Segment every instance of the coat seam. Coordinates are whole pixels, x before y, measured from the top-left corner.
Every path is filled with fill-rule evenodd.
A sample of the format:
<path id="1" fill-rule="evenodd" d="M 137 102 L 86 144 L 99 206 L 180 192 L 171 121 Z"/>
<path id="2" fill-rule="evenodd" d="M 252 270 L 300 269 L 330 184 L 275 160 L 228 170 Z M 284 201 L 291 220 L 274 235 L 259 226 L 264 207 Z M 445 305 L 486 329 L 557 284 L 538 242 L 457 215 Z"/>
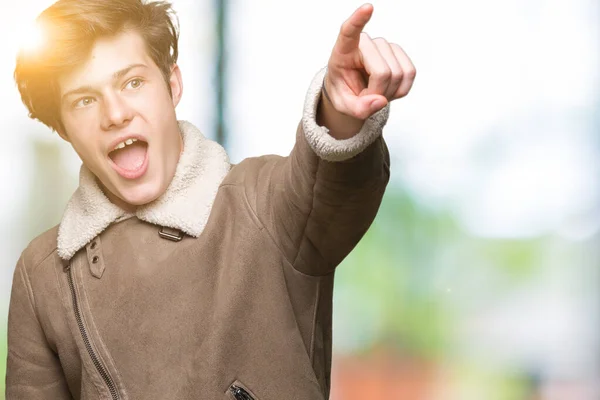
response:
<path id="1" fill-rule="evenodd" d="M 293 270 L 305 277 L 311 278 L 313 279 L 317 278 L 317 280 L 334 272 L 329 272 L 323 275 L 314 275 L 308 274 L 297 269 L 293 265 L 287 257 L 277 242 L 273 237 L 269 231 L 259 219 L 257 214 L 251 206 L 248 200 L 246 192 L 243 185 L 234 183 L 228 183 L 226 184 L 222 184 L 221 187 L 228 186 L 236 187 L 242 191 L 243 196 L 245 205 L 252 217 L 254 224 L 262 231 L 264 231 L 270 242 L 276 247 L 280 254 Z"/>
<path id="2" fill-rule="evenodd" d="M 20 262 L 22 266 L 19 271 L 24 282 L 29 300 L 29 304 L 35 316 L 35 318 L 40 329 L 47 344 L 50 348 L 53 353 L 57 354 L 50 346 L 50 342 L 47 335 L 43 325 L 41 321 L 40 314 L 37 307 L 35 297 L 27 269 L 23 257 Z M 42 262 L 38 263 L 37 265 L 41 265 L 41 263 L 47 259 L 52 252 L 44 258 Z"/>
<path id="3" fill-rule="evenodd" d="M 285 254 L 278 244 L 271 235 L 264 225 L 260 220 L 257 214 L 251 206 L 247 197 L 246 191 L 244 186 L 239 184 L 233 183 L 229 183 L 225 184 L 222 184 L 221 187 L 229 186 L 237 188 L 242 191 L 245 206 L 248 212 L 250 212 L 253 222 L 261 231 L 265 231 L 268 238 L 275 246 L 286 261 L 290 263 Z"/>
<path id="4" fill-rule="evenodd" d="M 56 289 L 62 306 L 62 313 L 64 328 L 66 332 L 71 333 L 71 336 L 74 342 L 76 342 L 77 338 L 73 336 L 73 333 L 70 328 L 68 319 L 70 314 L 64 299 L 68 300 L 69 294 L 64 292 L 60 279 L 61 278 L 60 274 L 61 274 L 57 268 L 56 261 L 52 266 L 53 274 L 55 278 Z M 61 366 L 62 378 L 64 379 L 65 385 L 68 389 L 73 398 L 73 393 L 71 387 L 61 360 Z M 54 344 L 56 348 L 55 352 L 58 356 L 58 337 L 55 337 Z M 64 271 L 63 274 L 67 275 Z M 62 271 L 62 266 L 60 266 L 60 267 Z"/>
<path id="5" fill-rule="evenodd" d="M 321 284 L 322 280 L 320 277 L 317 283 L 314 308 L 312 321 L 311 336 L 310 352 L 309 357 L 314 371 L 314 348 L 315 344 L 316 326 L 318 311 L 320 301 L 321 289 Z"/>
<path id="6" fill-rule="evenodd" d="M 21 273 L 25 278 L 24 282 L 26 286 L 28 294 L 30 304 L 35 315 L 39 325 L 43 332 L 46 339 L 47 340 L 46 334 L 42 326 L 38 310 L 36 304 L 35 296 L 33 290 L 31 286 L 31 281 L 27 272 L 27 268 L 25 264 L 24 257 L 24 251 L 20 262 L 22 265 L 22 269 Z M 38 268 L 41 265 L 56 251 L 56 247 L 55 247 L 38 262 L 34 264 L 31 268 L 34 269 Z"/>
<path id="7" fill-rule="evenodd" d="M 40 261 L 32 265 L 32 269 L 39 267 L 42 264 L 57 250 L 57 247 L 55 247 L 50 251 L 43 257 L 42 257 Z"/>
<path id="8" fill-rule="evenodd" d="M 318 179 L 317 180 L 322 160 L 317 156 L 317 165 L 314 176 L 314 180 L 311 191 L 312 197 L 311 207 L 306 219 L 305 224 L 297 250 L 296 256 L 292 264 L 292 268 L 297 271 L 303 273 L 297 269 L 295 265 L 300 253 L 303 244 L 306 238 L 306 232 L 310 218 L 314 210 L 315 206 L 315 189 Z M 314 275 L 306 274 L 306 275 L 318 277 L 323 276 L 318 274 Z"/>
<path id="9" fill-rule="evenodd" d="M 21 267 L 18 272 L 20 274 L 26 288 L 28 299 L 29 304 L 35 316 L 37 321 L 41 329 L 41 325 L 39 321 L 39 316 L 38 314 L 34 296 L 29 277 L 26 270 L 25 264 L 23 259 L 20 260 Z"/>

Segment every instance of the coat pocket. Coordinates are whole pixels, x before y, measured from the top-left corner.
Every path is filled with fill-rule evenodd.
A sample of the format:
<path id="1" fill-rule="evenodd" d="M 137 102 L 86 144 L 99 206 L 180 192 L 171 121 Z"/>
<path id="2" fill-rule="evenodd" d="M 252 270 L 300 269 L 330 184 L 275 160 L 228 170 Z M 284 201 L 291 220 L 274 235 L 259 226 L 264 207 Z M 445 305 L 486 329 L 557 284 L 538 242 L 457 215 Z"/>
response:
<path id="1" fill-rule="evenodd" d="M 238 380 L 235 380 L 229 387 L 226 393 L 229 399 L 236 400 L 259 400 L 245 385 Z"/>

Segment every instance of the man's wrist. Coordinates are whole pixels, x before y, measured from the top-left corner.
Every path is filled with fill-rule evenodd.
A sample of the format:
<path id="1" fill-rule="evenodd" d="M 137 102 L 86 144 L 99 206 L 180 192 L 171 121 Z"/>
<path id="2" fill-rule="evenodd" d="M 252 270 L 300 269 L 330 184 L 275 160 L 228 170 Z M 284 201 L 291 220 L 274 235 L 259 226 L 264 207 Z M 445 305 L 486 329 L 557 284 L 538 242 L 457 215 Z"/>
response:
<path id="1" fill-rule="evenodd" d="M 329 103 L 333 104 L 333 103 L 327 92 L 326 87 L 326 80 L 325 82 L 326 77 L 326 75 L 323 80 L 322 89 L 322 91 L 326 98 L 329 102 Z"/>
<path id="2" fill-rule="evenodd" d="M 327 127 L 331 136 L 339 140 L 347 139 L 352 137 L 358 133 L 364 124 L 364 121 L 340 112 L 336 109 L 326 89 L 326 82 L 327 74 L 326 74 L 323 81 L 320 99 L 317 111 L 317 121 L 318 125 Z"/>

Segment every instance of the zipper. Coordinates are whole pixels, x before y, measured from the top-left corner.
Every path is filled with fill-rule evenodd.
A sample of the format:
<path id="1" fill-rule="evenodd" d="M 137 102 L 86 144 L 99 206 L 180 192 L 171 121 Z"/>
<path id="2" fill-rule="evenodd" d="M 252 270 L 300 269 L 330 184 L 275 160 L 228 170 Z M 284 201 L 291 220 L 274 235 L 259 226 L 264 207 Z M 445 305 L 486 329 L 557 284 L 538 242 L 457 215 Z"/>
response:
<path id="1" fill-rule="evenodd" d="M 245 389 L 241 387 L 234 384 L 230 386 L 229 390 L 236 400 L 255 400 Z"/>
<path id="2" fill-rule="evenodd" d="M 112 379 L 103 365 L 92 347 L 87 331 L 82 320 L 74 286 L 72 273 L 70 263 L 65 267 L 68 277 L 69 286 L 71 291 L 73 306 L 77 323 L 86 348 L 97 370 L 108 387 L 113 400 L 119 400 L 120 396 Z"/>

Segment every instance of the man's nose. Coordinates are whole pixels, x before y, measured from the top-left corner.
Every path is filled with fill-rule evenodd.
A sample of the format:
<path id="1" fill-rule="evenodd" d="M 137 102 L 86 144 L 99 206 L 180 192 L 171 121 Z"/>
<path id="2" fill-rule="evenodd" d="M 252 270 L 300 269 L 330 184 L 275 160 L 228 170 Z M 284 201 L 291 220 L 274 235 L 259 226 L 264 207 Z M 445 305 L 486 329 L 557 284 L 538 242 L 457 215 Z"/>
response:
<path id="1" fill-rule="evenodd" d="M 120 128 L 127 125 L 133 117 L 132 109 L 129 104 L 117 94 L 110 94 L 112 95 L 105 96 L 103 102 L 104 113 L 102 121 L 102 129 L 109 130 Z"/>

